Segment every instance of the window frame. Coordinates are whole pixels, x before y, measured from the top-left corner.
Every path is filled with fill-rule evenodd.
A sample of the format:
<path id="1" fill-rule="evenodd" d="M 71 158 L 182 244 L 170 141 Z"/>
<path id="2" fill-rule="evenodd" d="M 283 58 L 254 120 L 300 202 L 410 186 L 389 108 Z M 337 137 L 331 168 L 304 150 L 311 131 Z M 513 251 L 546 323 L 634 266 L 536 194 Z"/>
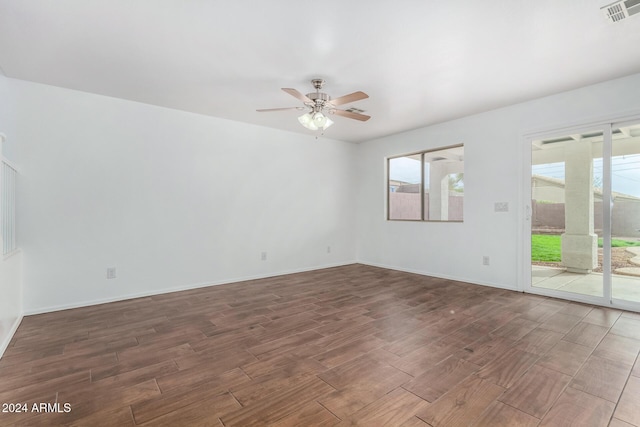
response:
<path id="1" fill-rule="evenodd" d="M 389 156 L 386 159 L 386 221 L 392 221 L 415 222 L 437 222 L 460 223 L 464 223 L 464 210 L 463 213 L 463 219 L 459 220 L 425 219 L 425 166 L 424 164 L 425 154 L 438 151 L 442 151 L 455 148 L 464 147 L 464 143 L 463 143 L 423 150 L 397 155 Z M 391 218 L 391 160 L 400 158 L 416 156 L 420 155 L 420 181 L 419 185 L 420 203 L 420 219 L 400 219 Z"/>

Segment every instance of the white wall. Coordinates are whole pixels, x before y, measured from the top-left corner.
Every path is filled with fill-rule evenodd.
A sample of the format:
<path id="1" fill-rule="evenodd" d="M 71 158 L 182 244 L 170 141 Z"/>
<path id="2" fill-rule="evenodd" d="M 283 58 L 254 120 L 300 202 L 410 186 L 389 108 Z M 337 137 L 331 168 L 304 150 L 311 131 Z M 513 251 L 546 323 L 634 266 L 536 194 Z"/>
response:
<path id="1" fill-rule="evenodd" d="M 360 144 L 358 148 L 358 233 L 357 258 L 363 263 L 517 290 L 519 277 L 518 264 L 522 234 L 519 209 L 522 181 L 521 159 L 524 135 L 531 132 L 580 124 L 606 117 L 640 112 L 640 74 L 445 123 L 391 136 Z M 465 210 L 463 223 L 430 223 L 385 221 L 385 157 L 459 143 L 465 143 Z M 509 202 L 509 213 L 494 212 L 494 202 Z M 490 257 L 490 266 L 481 265 L 485 255 Z"/>
<path id="2" fill-rule="evenodd" d="M 640 109 L 640 74 L 626 78 L 357 145 L 296 134 L 142 104 L 4 78 L 12 92 L 20 176 L 19 236 L 23 254 L 24 309 L 27 314 L 191 287 L 349 263 L 353 261 L 514 289 L 518 280 L 520 168 L 522 135 L 535 129 L 559 127 Z M 417 150 L 465 143 L 465 223 L 431 223 L 393 222 L 385 221 L 385 157 Z M 493 213 L 493 202 L 509 202 L 509 213 Z M 106 267 L 117 267 L 118 279 L 106 280 Z M 491 266 L 482 266 L 482 255 L 491 256 Z M 269 255 L 266 261 L 259 260 L 263 250 Z"/>
<path id="3" fill-rule="evenodd" d="M 22 255 L 20 251 L 7 257 L 0 256 L 0 357 L 2 356 L 22 318 L 22 294 L 21 271 Z M 6 138 L 0 137 L 4 141 L 0 143 L 0 153 L 4 153 L 5 157 L 12 161 L 16 160 L 14 154 L 16 143 L 14 111 L 12 107 L 13 101 L 13 93 L 8 79 L 0 73 L 0 131 Z"/>
<path id="4" fill-rule="evenodd" d="M 286 132 L 122 100 L 21 81 L 12 80 L 17 98 L 17 130 L 20 136 L 19 156 L 21 169 L 20 240 L 24 255 L 24 312 L 33 313 L 178 289 L 350 263 L 355 261 L 355 157 L 357 145 Z M 106 267 L 117 267 L 117 279 L 106 280 Z M 267 261 L 260 260 L 262 251 L 267 252 Z"/>

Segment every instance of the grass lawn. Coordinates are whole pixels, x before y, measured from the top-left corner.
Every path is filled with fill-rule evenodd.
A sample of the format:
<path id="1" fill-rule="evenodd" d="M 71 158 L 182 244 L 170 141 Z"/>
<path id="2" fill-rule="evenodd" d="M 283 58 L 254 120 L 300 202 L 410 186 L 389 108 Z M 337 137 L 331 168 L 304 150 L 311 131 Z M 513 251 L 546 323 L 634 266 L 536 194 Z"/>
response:
<path id="1" fill-rule="evenodd" d="M 561 262 L 561 236 L 557 235 L 549 235 L 533 234 L 532 237 L 531 249 L 532 253 L 532 261 L 551 262 Z M 640 246 L 640 242 L 634 242 L 616 239 L 612 239 L 612 247 L 619 247 Z M 602 247 L 602 239 L 598 239 L 598 243 L 599 247 Z"/>
<path id="2" fill-rule="evenodd" d="M 561 240 L 559 235 L 549 235 L 533 234 L 531 237 L 531 255 L 532 261 L 553 262 L 561 262 Z"/>

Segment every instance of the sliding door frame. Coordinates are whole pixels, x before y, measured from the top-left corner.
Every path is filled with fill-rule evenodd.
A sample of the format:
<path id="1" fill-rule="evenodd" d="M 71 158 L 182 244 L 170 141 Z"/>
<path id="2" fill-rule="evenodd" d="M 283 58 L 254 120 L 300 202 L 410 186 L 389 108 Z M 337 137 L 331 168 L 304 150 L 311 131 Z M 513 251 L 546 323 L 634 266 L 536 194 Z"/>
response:
<path id="1" fill-rule="evenodd" d="M 611 215 L 612 193 L 611 186 L 612 130 L 625 125 L 636 124 L 640 123 L 640 111 L 630 114 L 615 116 L 571 126 L 551 128 L 526 134 L 521 139 L 520 150 L 521 168 L 521 183 L 519 216 L 521 225 L 518 240 L 520 249 L 518 258 L 519 274 L 518 289 L 524 292 L 553 297 L 579 302 L 636 311 L 640 311 L 640 303 L 612 298 L 611 261 Z M 532 152 L 531 147 L 533 140 L 550 138 L 587 132 L 596 130 L 603 132 L 603 149 L 602 153 L 603 165 L 603 290 L 602 296 L 593 296 L 532 286 L 531 281 L 532 277 L 531 260 L 532 191 L 531 184 Z"/>
<path id="2" fill-rule="evenodd" d="M 611 295 L 611 306 L 618 308 L 633 311 L 640 312 L 640 302 L 617 299 Z M 612 122 L 611 126 L 611 130 L 621 128 L 627 126 L 640 124 L 640 115 L 631 118 L 627 118 Z M 612 173 L 613 145 L 613 141 L 611 141 L 610 146 L 609 159 L 610 161 L 604 166 L 609 168 L 609 173 L 610 185 L 613 177 Z M 611 188 L 609 184 L 609 192 L 607 200 L 609 200 L 612 207 L 613 205 L 613 200 Z M 611 252 L 611 241 L 609 240 L 608 244 L 603 241 L 603 247 Z M 610 289 L 612 292 L 613 286 L 613 282 L 609 274 L 610 282 Z M 610 227 L 612 223 L 611 217 L 608 219 Z M 609 271 L 611 267 L 609 262 Z M 608 212 L 612 212 L 610 208 Z"/>

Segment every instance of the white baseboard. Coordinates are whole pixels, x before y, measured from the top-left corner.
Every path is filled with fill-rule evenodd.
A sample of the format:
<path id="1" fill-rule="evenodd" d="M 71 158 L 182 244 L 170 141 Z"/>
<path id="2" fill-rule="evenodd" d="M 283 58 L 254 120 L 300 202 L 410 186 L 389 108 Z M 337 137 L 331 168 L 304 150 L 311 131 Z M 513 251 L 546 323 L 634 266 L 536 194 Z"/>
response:
<path id="1" fill-rule="evenodd" d="M 0 359 L 3 357 L 4 353 L 8 347 L 23 318 L 23 315 L 19 315 L 19 316 L 14 322 L 7 335 L 2 343 L 0 343 Z"/>
<path id="2" fill-rule="evenodd" d="M 61 305 L 29 309 L 24 310 L 24 315 L 33 315 L 89 306 L 102 304 L 169 293 L 206 287 L 252 280 L 267 278 L 285 275 L 343 266 L 350 265 L 357 263 L 354 259 L 351 261 L 298 269 L 288 270 L 261 275 L 246 276 L 220 280 L 212 282 L 200 283 L 155 290 L 140 293 L 123 295 L 111 298 L 107 298 Z"/>
<path id="3" fill-rule="evenodd" d="M 432 277 L 468 283 L 476 285 L 485 286 L 519 292 L 523 292 L 517 289 L 517 285 L 512 287 L 503 284 L 490 282 L 481 282 L 465 278 L 448 275 L 439 274 L 426 271 L 417 270 L 404 268 L 396 266 L 392 266 L 384 264 L 374 263 L 362 261 L 358 261 L 359 264 L 399 271 L 409 273 Z"/>

